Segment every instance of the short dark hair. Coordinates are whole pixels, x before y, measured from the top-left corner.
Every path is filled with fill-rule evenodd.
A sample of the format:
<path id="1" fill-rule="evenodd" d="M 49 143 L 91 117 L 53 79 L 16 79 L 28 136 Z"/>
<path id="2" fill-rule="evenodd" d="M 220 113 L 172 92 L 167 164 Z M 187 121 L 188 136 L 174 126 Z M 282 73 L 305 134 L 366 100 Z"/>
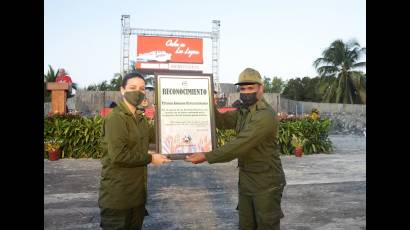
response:
<path id="1" fill-rule="evenodd" d="M 122 87 L 125 88 L 127 84 L 127 81 L 132 78 L 139 78 L 143 80 L 145 84 L 145 79 L 143 75 L 140 73 L 135 71 L 130 73 L 129 73 L 124 76 L 122 80 Z"/>

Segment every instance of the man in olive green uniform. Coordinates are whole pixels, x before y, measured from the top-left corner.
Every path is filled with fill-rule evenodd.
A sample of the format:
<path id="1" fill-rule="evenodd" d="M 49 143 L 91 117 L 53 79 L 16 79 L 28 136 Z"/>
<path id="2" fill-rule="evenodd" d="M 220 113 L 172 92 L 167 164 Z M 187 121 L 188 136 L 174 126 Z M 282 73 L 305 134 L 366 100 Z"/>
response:
<path id="1" fill-rule="evenodd" d="M 170 161 L 164 156 L 159 154 L 149 154 L 148 151 L 149 144 L 148 123 L 141 111 L 137 110 L 137 106 L 139 106 L 145 97 L 145 82 L 143 76 L 138 73 L 131 73 L 124 76 L 121 91 L 123 98 L 105 119 L 103 125 L 103 138 L 102 142 L 103 154 L 101 161 L 102 167 L 98 201 L 101 213 L 101 222 L 100 226 L 105 230 L 110 229 L 141 229 L 146 210 L 145 205 L 147 197 L 147 165 L 150 163 L 157 165 Z"/>
<path id="2" fill-rule="evenodd" d="M 279 155 L 279 150 L 276 142 L 278 134 L 278 128 L 279 122 L 276 113 L 263 97 L 263 85 L 261 77 L 258 71 L 247 67 L 240 75 L 238 83 L 240 90 L 240 98 L 242 102 L 238 110 L 224 113 L 220 113 L 215 109 L 216 124 L 217 128 L 224 129 L 235 129 L 237 134 L 236 138 L 223 146 L 210 152 L 204 153 L 196 153 L 188 156 L 186 160 L 195 163 L 200 163 L 206 161 L 211 164 L 215 163 L 228 162 L 236 158 L 238 159 L 239 175 L 239 202 L 238 206 L 239 212 L 239 229 L 275 230 L 280 229 L 280 219 L 284 217 L 281 208 L 281 200 L 284 187 L 286 183 L 284 173 Z"/>

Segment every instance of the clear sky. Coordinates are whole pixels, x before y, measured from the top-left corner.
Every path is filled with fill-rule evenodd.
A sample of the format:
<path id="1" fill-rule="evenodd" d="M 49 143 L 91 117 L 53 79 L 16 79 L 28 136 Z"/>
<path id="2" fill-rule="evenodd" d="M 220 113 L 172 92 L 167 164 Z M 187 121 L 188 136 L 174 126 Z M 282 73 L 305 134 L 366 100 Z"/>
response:
<path id="1" fill-rule="evenodd" d="M 347 41 L 353 38 L 357 40 L 362 47 L 366 47 L 366 2 L 362 0 L 281 0 L 206 0 L 201 1 L 191 0 L 133 0 L 45 0 L 44 29 L 44 70 L 46 74 L 49 65 L 56 69 L 60 67 L 65 68 L 75 82 L 81 87 L 111 79 L 115 73 L 120 71 L 121 14 L 130 14 L 132 28 L 168 29 L 202 31 L 211 32 L 213 19 L 221 20 L 219 78 L 221 83 L 235 83 L 240 72 L 247 67 L 255 68 L 264 76 L 270 77 L 277 76 L 285 80 L 297 77 L 313 77 L 317 75 L 312 63 L 333 40 L 340 39 Z M 204 72 L 211 72 L 211 41 L 204 40 Z M 136 45 L 136 36 L 131 36 L 131 46 L 130 59 L 135 61 Z"/>

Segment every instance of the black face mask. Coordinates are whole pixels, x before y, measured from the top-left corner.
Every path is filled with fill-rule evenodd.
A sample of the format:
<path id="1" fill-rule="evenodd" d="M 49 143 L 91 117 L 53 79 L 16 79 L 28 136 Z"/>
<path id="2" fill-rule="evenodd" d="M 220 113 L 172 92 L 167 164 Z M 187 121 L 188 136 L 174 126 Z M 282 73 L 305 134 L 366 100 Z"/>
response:
<path id="1" fill-rule="evenodd" d="M 243 103 L 243 105 L 247 106 L 248 107 L 256 103 L 257 101 L 257 96 L 256 98 L 257 93 L 255 92 L 253 93 L 240 93 L 240 98 Z"/>
<path id="2" fill-rule="evenodd" d="M 133 105 L 136 106 L 140 105 L 141 103 L 144 99 L 145 98 L 145 94 L 139 91 L 128 91 L 124 93 L 124 97 L 127 101 L 128 102 Z"/>

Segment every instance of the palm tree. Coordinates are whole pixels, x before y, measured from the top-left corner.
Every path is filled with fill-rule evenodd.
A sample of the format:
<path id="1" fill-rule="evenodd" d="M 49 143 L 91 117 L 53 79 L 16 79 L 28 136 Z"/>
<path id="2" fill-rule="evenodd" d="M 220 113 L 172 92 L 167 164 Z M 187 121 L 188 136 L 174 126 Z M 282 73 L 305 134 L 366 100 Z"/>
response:
<path id="1" fill-rule="evenodd" d="M 44 74 L 44 82 L 54 82 L 57 75 L 57 74 L 51 66 L 52 65 L 48 65 L 49 68 L 47 74 Z"/>
<path id="2" fill-rule="evenodd" d="M 354 40 L 345 43 L 341 40 L 337 40 L 332 42 L 329 48 L 325 49 L 322 53 L 323 57 L 319 58 L 314 61 L 313 65 L 317 70 L 320 76 L 325 78 L 330 77 L 335 77 L 336 79 L 329 84 L 322 101 L 328 102 L 357 104 L 355 103 L 366 103 L 366 77 L 365 73 L 356 69 L 366 67 L 366 62 L 358 62 L 362 55 L 366 53 L 366 48 L 361 48 L 358 42 Z"/>

